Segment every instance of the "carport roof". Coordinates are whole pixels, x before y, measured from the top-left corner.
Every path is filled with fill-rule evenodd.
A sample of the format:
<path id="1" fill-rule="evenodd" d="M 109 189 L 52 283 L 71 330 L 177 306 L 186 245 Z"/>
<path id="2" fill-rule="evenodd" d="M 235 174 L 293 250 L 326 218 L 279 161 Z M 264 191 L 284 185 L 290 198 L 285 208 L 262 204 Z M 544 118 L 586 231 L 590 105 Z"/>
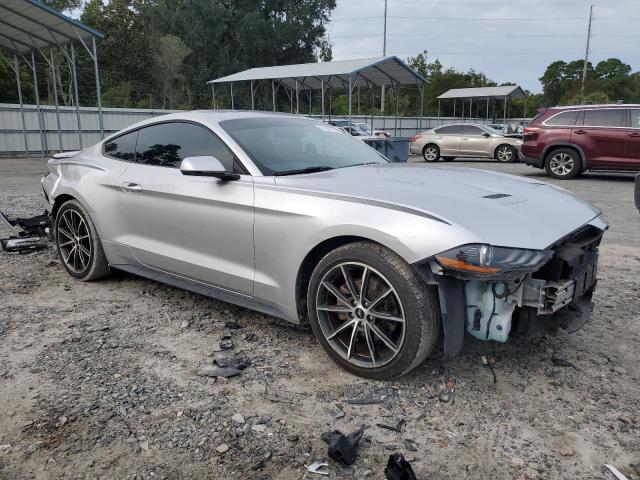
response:
<path id="1" fill-rule="evenodd" d="M 261 80 L 276 80 L 293 89 L 297 81 L 299 89 L 320 89 L 323 81 L 325 86 L 344 88 L 349 86 L 349 77 L 352 76 L 352 87 L 359 86 L 402 84 L 423 84 L 426 80 L 396 56 L 385 57 L 299 64 L 254 68 L 209 81 L 208 84 Z"/>
<path id="2" fill-rule="evenodd" d="M 24 53 L 36 49 L 42 49 L 59 46 L 78 40 L 84 41 L 89 40 L 93 37 L 102 38 L 102 34 L 83 24 L 62 14 L 58 11 L 43 4 L 36 0 L 0 0 L 0 47 L 16 53 Z"/>
<path id="3" fill-rule="evenodd" d="M 524 98 L 527 96 L 520 86 L 499 86 L 497 87 L 487 87 L 467 88 L 451 89 L 436 98 L 441 99 L 454 99 L 487 98 L 492 98 L 501 99 L 506 98 L 513 99 Z"/>

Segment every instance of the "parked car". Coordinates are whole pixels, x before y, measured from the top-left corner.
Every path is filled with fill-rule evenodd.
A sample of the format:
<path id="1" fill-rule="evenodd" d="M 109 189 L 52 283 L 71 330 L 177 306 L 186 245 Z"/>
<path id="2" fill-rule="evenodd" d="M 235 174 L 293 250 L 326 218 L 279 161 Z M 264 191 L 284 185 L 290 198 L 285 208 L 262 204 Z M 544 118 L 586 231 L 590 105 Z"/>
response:
<path id="1" fill-rule="evenodd" d="M 433 350 L 444 331 L 444 353 L 454 355 L 462 350 L 465 329 L 482 340 L 506 341 L 511 331 L 534 334 L 555 332 L 558 326 L 573 331 L 589 318 L 596 275 L 598 244 L 607 226 L 597 209 L 562 190 L 531 179 L 463 168 L 435 169 L 423 164 L 390 163 L 375 150 L 321 122 L 295 116 L 248 111 L 174 113 L 139 122 L 78 153 L 51 159 L 42 186 L 57 252 L 66 271 L 78 281 L 96 280 L 118 269 L 295 322 L 309 322 L 320 344 L 338 365 L 359 376 L 380 379 L 396 378 L 419 365 Z"/>
<path id="2" fill-rule="evenodd" d="M 640 172 L 640 105 L 617 105 L 585 105 L 542 109 L 524 130 L 524 143 L 522 147 L 522 154 L 527 164 L 539 168 L 544 168 L 551 177 L 561 179 L 571 179 L 586 170 Z"/>
<path id="3" fill-rule="evenodd" d="M 518 159 L 521 140 L 504 136 L 492 128 L 478 124 L 454 124 L 434 128 L 413 136 L 411 140 L 410 153 L 415 154 L 421 154 L 426 162 L 435 162 L 441 158 L 447 162 L 457 157 L 473 157 L 494 158 L 501 162 L 512 162 Z"/>
<path id="4" fill-rule="evenodd" d="M 362 130 L 373 136 L 380 137 L 390 138 L 391 134 L 387 131 L 376 129 L 372 129 L 374 128 L 370 125 L 366 123 L 355 123 L 355 125 L 359 127 Z"/>
<path id="5" fill-rule="evenodd" d="M 634 199 L 636 207 L 639 211 L 640 213 L 640 173 L 636 175 L 635 180 Z"/>

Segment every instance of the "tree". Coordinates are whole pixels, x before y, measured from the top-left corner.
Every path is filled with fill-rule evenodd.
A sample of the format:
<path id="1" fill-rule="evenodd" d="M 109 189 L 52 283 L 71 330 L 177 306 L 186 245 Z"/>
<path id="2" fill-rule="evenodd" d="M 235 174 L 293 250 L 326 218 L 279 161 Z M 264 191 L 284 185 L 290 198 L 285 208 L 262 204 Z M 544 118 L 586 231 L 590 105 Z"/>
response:
<path id="1" fill-rule="evenodd" d="M 41 3 L 60 11 L 69 11 L 81 8 L 84 4 L 84 0 L 41 0 Z"/>
<path id="2" fill-rule="evenodd" d="M 0 103 L 19 103 L 16 81 L 16 75 L 14 69 L 13 59 L 6 57 L 0 51 Z M 34 86 L 31 75 L 31 70 L 25 64 L 20 64 L 20 77 L 23 100 L 24 103 L 31 103 L 34 99 Z"/>
<path id="3" fill-rule="evenodd" d="M 184 61 L 186 57 L 190 54 L 190 50 L 179 37 L 172 35 L 164 35 L 159 39 L 154 56 L 156 66 L 154 73 L 160 86 L 162 97 L 162 108 L 175 108 L 180 92 L 184 89 L 185 77 L 183 73 Z"/>

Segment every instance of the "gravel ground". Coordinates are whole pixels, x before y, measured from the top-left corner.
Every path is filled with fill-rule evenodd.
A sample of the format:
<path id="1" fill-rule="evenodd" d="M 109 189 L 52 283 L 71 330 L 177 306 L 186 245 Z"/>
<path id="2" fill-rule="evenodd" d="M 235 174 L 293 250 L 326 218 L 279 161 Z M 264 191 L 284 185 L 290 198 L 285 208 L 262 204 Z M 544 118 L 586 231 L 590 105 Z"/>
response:
<path id="1" fill-rule="evenodd" d="M 269 317 L 120 272 L 94 284 L 77 282 L 66 274 L 51 249 L 27 255 L 0 255 L 0 478 L 257 479 L 323 478 L 306 473 L 304 466 L 318 460 L 327 461 L 327 448 L 320 438 L 322 432 L 337 429 L 346 433 L 368 425 L 351 470 L 329 461 L 330 478 L 342 477 L 382 479 L 388 454 L 401 451 L 412 464 L 419 479 L 613 479 L 601 466 L 612 462 L 630 479 L 640 479 L 640 218 L 633 205 L 631 178 L 608 175 L 585 175 L 576 180 L 557 183 L 604 209 L 612 226 L 601 247 L 600 276 L 593 320 L 578 332 L 533 342 L 521 340 L 502 345 L 467 339 L 464 355 L 445 361 L 440 351 L 409 375 L 393 382 L 374 382 L 350 376 L 331 363 L 308 331 L 297 329 Z M 39 178 L 46 169 L 44 161 L 0 159 L 0 208 L 13 215 L 39 213 Z M 227 352 L 246 355 L 252 364 L 238 376 L 222 382 L 195 374 L 199 366 L 212 362 L 224 336 L 230 336 L 235 348 Z M 459 164 L 546 179 L 540 171 L 521 165 L 455 161 Z M 496 360 L 492 370 L 482 364 L 483 355 Z M 555 365 L 553 359 L 566 359 L 568 366 Z M 377 425 L 401 426 L 397 432 Z"/>

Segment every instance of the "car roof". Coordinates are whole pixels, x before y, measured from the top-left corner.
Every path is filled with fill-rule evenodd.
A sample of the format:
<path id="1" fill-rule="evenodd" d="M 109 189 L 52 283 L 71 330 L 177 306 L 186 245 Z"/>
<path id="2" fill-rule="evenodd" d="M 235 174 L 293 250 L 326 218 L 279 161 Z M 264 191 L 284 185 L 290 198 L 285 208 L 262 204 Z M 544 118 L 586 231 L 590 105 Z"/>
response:
<path id="1" fill-rule="evenodd" d="M 627 108 L 631 107 L 636 108 L 640 108 L 640 104 L 586 104 L 584 105 L 578 105 L 560 106 L 548 107 L 549 109 L 556 110 L 574 109 L 597 108 Z"/>

